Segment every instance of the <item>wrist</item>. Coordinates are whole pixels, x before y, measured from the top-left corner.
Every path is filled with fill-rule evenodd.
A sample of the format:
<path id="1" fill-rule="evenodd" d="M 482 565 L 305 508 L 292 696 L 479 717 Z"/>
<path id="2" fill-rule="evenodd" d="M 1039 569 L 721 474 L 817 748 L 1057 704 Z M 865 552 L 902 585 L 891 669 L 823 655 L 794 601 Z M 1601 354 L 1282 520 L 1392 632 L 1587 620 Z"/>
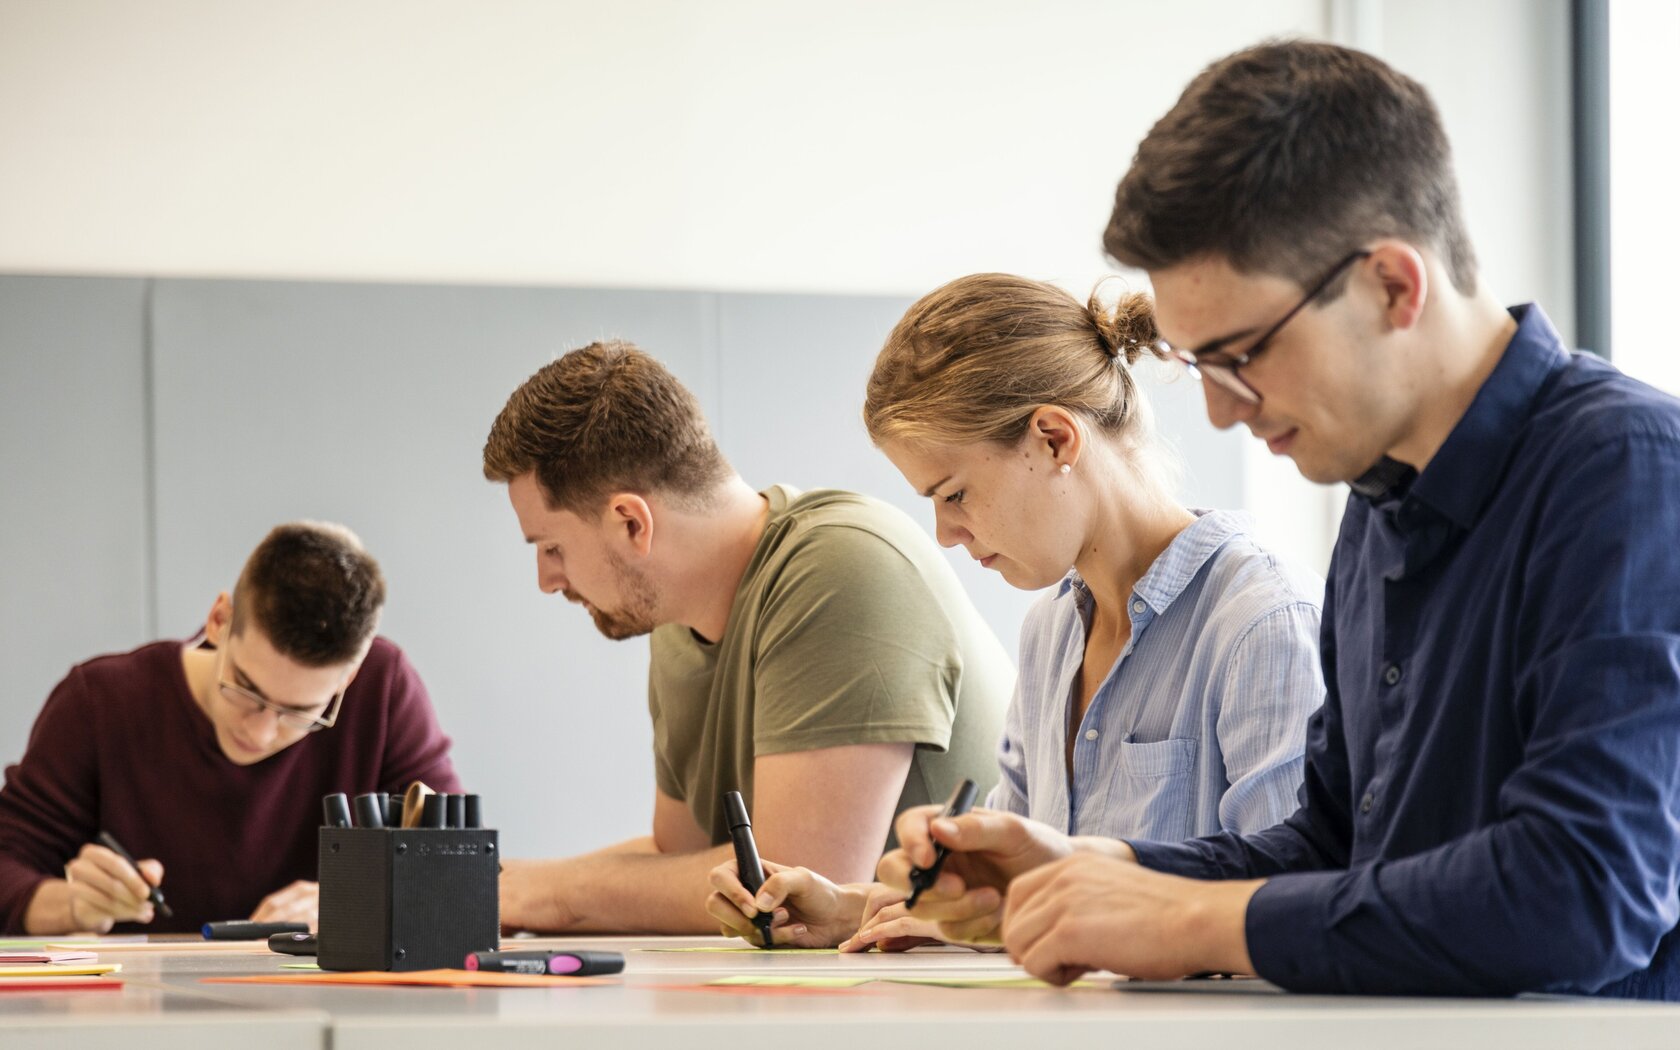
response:
<path id="1" fill-rule="evenodd" d="M 1186 894 L 1178 931 L 1190 954 L 1187 972 L 1204 972 L 1252 974 L 1254 969 L 1246 941 L 1246 914 L 1249 901 L 1266 880 L 1203 881 L 1194 893 Z"/>
<path id="2" fill-rule="evenodd" d="M 871 887 L 871 883 L 847 883 L 836 885 L 838 896 L 837 906 L 849 927 L 848 936 L 855 933 L 862 925 Z"/>
<path id="3" fill-rule="evenodd" d="M 26 909 L 23 922 L 24 932 L 29 935 L 54 935 L 74 932 L 76 928 L 73 912 L 71 889 L 67 880 L 48 878 L 39 883 Z"/>
<path id="4" fill-rule="evenodd" d="M 1127 842 L 1121 840 L 1099 836 L 1079 836 L 1071 839 L 1072 851 L 1093 853 L 1130 863 L 1137 863 L 1136 853 Z"/>

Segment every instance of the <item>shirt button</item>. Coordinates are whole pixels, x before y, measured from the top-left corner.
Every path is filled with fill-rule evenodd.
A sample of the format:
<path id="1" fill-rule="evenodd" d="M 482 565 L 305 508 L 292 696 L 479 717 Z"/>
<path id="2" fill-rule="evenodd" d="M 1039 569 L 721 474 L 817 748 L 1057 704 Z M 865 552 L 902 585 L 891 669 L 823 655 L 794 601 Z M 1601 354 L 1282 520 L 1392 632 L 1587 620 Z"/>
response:
<path id="1" fill-rule="evenodd" d="M 1393 686 L 1399 683 L 1402 677 L 1402 671 L 1399 665 L 1391 663 L 1386 665 L 1382 673 L 1382 679 L 1388 686 Z"/>
<path id="2" fill-rule="evenodd" d="M 1132 613 L 1142 615 L 1146 609 L 1146 604 L 1141 600 L 1133 601 L 1132 608 Z"/>
<path id="3" fill-rule="evenodd" d="M 1361 800 L 1359 809 L 1362 814 L 1368 814 L 1374 803 L 1374 796 L 1371 792 L 1367 792 Z"/>
<path id="4" fill-rule="evenodd" d="M 1085 739 L 1089 741 L 1096 741 L 1099 737 L 1099 732 L 1094 729 L 1088 729 L 1084 735 Z"/>

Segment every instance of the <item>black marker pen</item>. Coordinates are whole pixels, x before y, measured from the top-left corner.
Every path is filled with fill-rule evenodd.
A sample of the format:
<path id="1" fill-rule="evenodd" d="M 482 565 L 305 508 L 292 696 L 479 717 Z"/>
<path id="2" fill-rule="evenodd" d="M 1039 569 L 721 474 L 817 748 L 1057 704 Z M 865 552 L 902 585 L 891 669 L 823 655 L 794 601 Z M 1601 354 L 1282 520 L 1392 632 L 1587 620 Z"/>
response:
<path id="1" fill-rule="evenodd" d="M 606 951 L 530 951 L 492 951 L 476 952 L 466 956 L 463 966 L 467 971 L 577 976 L 589 976 L 621 973 L 625 967 L 622 953 Z"/>
<path id="2" fill-rule="evenodd" d="M 123 860 L 146 882 L 145 878 L 134 859 L 110 833 L 102 830 L 97 834 L 97 841 Z M 149 890 L 148 899 L 153 905 L 157 913 L 166 918 L 173 917 L 173 911 L 167 904 L 159 888 L 148 883 Z"/>
<path id="3" fill-rule="evenodd" d="M 756 895 L 764 883 L 765 878 L 743 798 L 738 791 L 727 791 L 724 795 L 726 814 L 735 853 L 740 881 L 750 894 Z M 774 948 L 774 943 L 771 928 L 774 916 L 760 910 L 753 918 L 754 925 L 761 932 L 763 948 Z"/>
<path id="4" fill-rule="evenodd" d="M 251 920 L 230 920 L 205 923 L 202 928 L 204 940 L 265 940 L 276 934 L 293 933 L 308 933 L 308 924 L 301 922 L 259 922 Z"/>
<path id="5" fill-rule="evenodd" d="M 935 860 L 927 869 L 913 868 L 909 875 L 911 893 L 906 902 L 906 909 L 913 909 L 920 895 L 936 883 L 948 852 L 946 845 L 935 843 Z M 968 812 L 973 806 L 977 791 L 975 783 L 970 779 L 965 779 L 954 792 L 941 815 L 942 818 L 952 818 Z"/>

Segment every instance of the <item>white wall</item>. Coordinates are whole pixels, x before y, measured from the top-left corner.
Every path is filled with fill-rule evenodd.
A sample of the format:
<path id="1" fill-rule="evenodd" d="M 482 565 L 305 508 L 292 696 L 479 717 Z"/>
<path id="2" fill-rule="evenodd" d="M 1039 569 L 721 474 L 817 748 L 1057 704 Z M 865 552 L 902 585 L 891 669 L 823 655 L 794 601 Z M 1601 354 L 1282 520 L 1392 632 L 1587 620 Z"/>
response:
<path id="1" fill-rule="evenodd" d="M 746 290 L 919 293 L 962 273 L 997 267 L 1086 286 L 1103 271 L 1099 240 L 1116 180 L 1141 135 L 1206 61 L 1267 34 L 1321 31 L 1323 1 L 1117 3 L 1112 0 L 865 0 L 820 4 L 795 0 L 483 0 L 471 3 L 417 0 L 0 0 L 0 271 L 352 278 Z"/>

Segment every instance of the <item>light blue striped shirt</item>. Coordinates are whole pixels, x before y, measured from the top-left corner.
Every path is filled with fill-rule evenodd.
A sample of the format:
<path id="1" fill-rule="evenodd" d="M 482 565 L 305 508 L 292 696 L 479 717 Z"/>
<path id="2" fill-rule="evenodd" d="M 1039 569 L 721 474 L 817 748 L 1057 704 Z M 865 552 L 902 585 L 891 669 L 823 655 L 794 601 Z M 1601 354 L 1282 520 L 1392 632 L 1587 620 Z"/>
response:
<path id="1" fill-rule="evenodd" d="M 1200 512 L 1141 577 L 1129 600 L 1131 639 L 1100 687 L 1077 729 L 1071 789 L 1066 772 L 1067 733 L 1093 605 L 1091 593 L 1074 572 L 1032 606 L 1022 626 L 1017 684 L 1000 747 L 1001 779 L 986 805 L 1028 816 L 1072 834 L 1173 841 L 1224 831 L 1254 832 L 1277 824 L 1296 809 L 1308 717 L 1322 704 L 1324 689 L 1317 647 L 1323 581 L 1283 563 L 1248 536 L 1251 518 L 1238 512 Z"/>

